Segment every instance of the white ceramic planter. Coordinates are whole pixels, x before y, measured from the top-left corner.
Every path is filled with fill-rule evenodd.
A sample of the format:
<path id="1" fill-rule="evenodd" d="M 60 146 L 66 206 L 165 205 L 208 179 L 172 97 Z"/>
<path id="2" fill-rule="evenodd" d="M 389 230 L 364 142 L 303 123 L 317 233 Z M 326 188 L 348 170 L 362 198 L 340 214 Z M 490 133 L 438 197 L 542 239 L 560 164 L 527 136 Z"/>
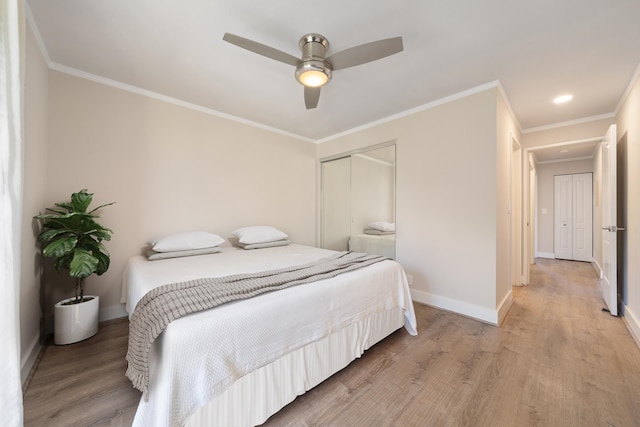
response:
<path id="1" fill-rule="evenodd" d="M 63 300 L 54 305 L 54 340 L 55 344 L 60 345 L 69 344 L 81 341 L 91 337 L 97 333 L 98 327 L 99 296 L 85 295 L 85 297 L 93 297 L 92 300 L 83 302 L 78 304 L 62 305 L 73 298 Z"/>

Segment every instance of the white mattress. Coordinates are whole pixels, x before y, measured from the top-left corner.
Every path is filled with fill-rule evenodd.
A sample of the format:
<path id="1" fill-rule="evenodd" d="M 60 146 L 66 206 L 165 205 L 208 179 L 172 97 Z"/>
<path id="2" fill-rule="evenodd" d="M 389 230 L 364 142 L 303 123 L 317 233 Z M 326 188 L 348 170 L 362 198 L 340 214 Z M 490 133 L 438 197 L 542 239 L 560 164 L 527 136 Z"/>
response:
<path id="1" fill-rule="evenodd" d="M 414 335 L 416 330 L 415 317 L 404 270 L 394 261 L 389 260 L 327 280 L 298 286 L 221 306 L 210 310 L 186 316 L 171 323 L 153 345 L 150 355 L 150 378 L 149 401 L 141 400 L 133 426 L 158 426 L 181 425 L 199 408 L 206 405 L 244 376 L 276 361 L 289 354 L 381 313 L 398 307 L 402 311 L 406 329 Z M 163 284 L 205 277 L 218 277 L 243 272 L 256 272 L 305 263 L 328 256 L 331 251 L 292 244 L 288 246 L 246 251 L 228 246 L 219 254 L 153 261 L 140 257 L 131 258 L 125 270 L 122 294 L 129 310 L 148 290 Z"/>

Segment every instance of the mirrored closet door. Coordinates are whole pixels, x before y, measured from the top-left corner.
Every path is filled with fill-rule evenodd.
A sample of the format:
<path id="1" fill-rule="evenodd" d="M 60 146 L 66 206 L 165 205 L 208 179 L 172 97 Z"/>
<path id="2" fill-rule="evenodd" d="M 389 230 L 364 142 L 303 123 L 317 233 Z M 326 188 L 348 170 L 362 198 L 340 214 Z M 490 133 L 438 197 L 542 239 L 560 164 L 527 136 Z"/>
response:
<path id="1" fill-rule="evenodd" d="M 368 149 L 361 150 L 321 161 L 321 247 L 339 251 L 348 250 L 378 254 L 395 259 L 395 144 L 385 144 Z"/>

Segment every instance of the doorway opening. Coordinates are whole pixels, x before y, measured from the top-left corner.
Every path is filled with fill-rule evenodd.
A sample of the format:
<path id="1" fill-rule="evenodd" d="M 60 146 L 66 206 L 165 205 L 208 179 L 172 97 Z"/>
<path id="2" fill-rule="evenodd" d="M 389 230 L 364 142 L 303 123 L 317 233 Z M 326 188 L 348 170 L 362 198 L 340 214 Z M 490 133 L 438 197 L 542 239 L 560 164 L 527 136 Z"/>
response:
<path id="1" fill-rule="evenodd" d="M 529 284 L 530 278 L 530 266 L 534 263 L 536 258 L 555 258 L 554 241 L 555 236 L 554 227 L 554 175 L 585 173 L 593 173 L 592 224 L 592 237 L 599 233 L 601 221 L 599 200 L 600 194 L 601 165 L 599 150 L 603 137 L 585 139 L 558 143 L 524 149 L 522 160 L 523 170 L 522 225 L 523 242 L 522 247 L 522 284 Z M 594 239 L 594 251 L 597 243 Z"/>

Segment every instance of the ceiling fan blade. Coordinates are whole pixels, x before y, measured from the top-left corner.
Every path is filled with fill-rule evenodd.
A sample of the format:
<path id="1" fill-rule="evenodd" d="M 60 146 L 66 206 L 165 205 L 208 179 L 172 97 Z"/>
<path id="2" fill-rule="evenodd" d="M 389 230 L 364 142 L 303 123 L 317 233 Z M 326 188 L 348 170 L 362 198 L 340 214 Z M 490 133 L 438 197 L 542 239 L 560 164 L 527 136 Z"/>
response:
<path id="1" fill-rule="evenodd" d="M 240 47 L 253 52 L 290 65 L 297 66 L 301 61 L 300 59 L 287 53 L 271 47 L 245 38 L 229 33 L 224 33 L 223 40 Z"/>
<path id="2" fill-rule="evenodd" d="M 304 92 L 304 96 L 306 109 L 314 109 L 317 105 L 320 97 L 321 87 L 306 87 L 305 85 Z"/>
<path id="3" fill-rule="evenodd" d="M 332 66 L 332 70 L 339 70 L 363 64 L 389 56 L 402 51 L 403 47 L 402 37 L 395 37 L 376 41 L 353 47 L 336 53 L 328 57 L 327 60 Z"/>

